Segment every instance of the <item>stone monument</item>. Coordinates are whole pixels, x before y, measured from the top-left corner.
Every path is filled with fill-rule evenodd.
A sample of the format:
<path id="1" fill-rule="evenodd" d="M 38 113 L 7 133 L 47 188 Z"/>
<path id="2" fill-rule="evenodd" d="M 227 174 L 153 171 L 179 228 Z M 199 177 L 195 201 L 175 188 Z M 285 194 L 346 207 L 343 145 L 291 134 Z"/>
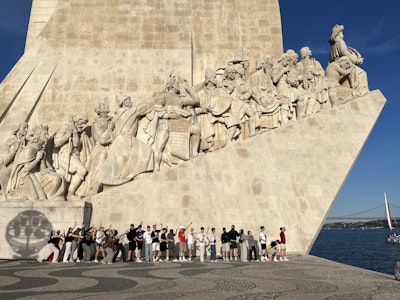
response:
<path id="1" fill-rule="evenodd" d="M 294 50 L 283 51 L 278 0 L 234 1 L 213 0 L 139 1 L 78 0 L 58 1 L 35 0 L 33 4 L 25 53 L 0 86 L 0 131 L 5 137 L 0 171 L 2 226 L 0 258 L 37 258 L 40 250 L 47 247 L 47 239 L 52 229 L 66 229 L 74 223 L 97 226 L 108 224 L 124 232 L 131 223 L 155 224 L 160 222 L 174 229 L 191 222 L 195 228 L 216 226 L 218 235 L 222 228 L 232 225 L 256 233 L 263 224 L 270 239 L 279 238 L 279 227 L 287 227 L 288 253 L 308 253 L 337 195 L 384 105 L 385 99 L 379 91 L 369 91 L 366 74 L 358 65 L 362 63 L 361 54 L 343 41 L 343 25 L 333 26 L 330 42 L 332 46 L 330 62 L 326 70 L 312 56 L 312 51 L 306 46 L 300 50 L 300 59 Z"/>

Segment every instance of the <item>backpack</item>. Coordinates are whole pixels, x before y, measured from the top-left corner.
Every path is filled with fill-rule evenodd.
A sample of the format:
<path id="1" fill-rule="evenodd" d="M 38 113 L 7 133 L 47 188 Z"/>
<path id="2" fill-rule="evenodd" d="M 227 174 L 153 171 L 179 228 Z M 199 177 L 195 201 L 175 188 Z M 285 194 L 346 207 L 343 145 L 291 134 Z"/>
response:
<path id="1" fill-rule="evenodd" d="M 394 275 L 396 280 L 400 280 L 400 261 L 397 261 L 396 265 L 394 269 Z"/>

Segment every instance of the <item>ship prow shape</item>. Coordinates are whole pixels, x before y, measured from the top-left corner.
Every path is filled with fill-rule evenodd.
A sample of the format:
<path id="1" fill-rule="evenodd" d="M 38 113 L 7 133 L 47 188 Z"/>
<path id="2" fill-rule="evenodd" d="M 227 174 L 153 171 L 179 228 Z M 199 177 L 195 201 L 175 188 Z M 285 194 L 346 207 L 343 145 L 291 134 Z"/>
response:
<path id="1" fill-rule="evenodd" d="M 288 247 L 291 253 L 305 254 L 309 252 L 318 233 L 368 137 L 384 106 L 386 99 L 378 89 L 364 96 L 335 107 L 285 125 L 279 128 L 245 140 L 234 142 L 215 152 L 203 154 L 196 158 L 160 172 L 148 175 L 88 198 L 93 207 L 92 221 L 113 220 L 113 226 L 120 229 L 127 228 L 127 224 L 144 219 L 147 224 L 163 223 L 173 229 L 192 221 L 194 227 L 207 226 L 217 228 L 217 233 L 232 225 L 257 234 L 260 226 L 264 225 L 269 238 L 279 238 L 279 227 L 283 226 L 287 228 Z"/>

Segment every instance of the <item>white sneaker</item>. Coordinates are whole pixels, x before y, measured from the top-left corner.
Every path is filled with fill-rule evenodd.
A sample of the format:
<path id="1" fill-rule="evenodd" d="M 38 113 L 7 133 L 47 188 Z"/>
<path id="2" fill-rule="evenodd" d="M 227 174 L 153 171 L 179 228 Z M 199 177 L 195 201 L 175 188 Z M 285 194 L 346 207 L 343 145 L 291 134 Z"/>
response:
<path id="1" fill-rule="evenodd" d="M 136 261 L 138 263 L 142 263 L 142 259 L 141 261 L 140 258 L 137 258 Z"/>
<path id="2" fill-rule="evenodd" d="M 289 258 L 288 260 L 285 256 L 283 260 L 284 261 L 289 261 Z"/>
<path id="3" fill-rule="evenodd" d="M 235 257 L 235 261 L 237 261 L 237 257 Z"/>
<path id="4" fill-rule="evenodd" d="M 174 262 L 178 262 L 178 259 L 175 258 L 173 261 Z"/>
<path id="5" fill-rule="evenodd" d="M 96 259 L 93 261 L 96 263 L 98 263 L 98 260 Z"/>
<path id="6" fill-rule="evenodd" d="M 279 260 L 281 261 L 284 261 L 284 258 L 282 257 L 281 256 Z"/>
<path id="7" fill-rule="evenodd" d="M 43 260 L 38 258 L 37 260 L 39 263 L 43 262 L 41 261 Z"/>
<path id="8" fill-rule="evenodd" d="M 275 262 L 279 262 L 280 261 L 276 258 L 278 257 L 274 257 L 273 261 Z"/>
<path id="9" fill-rule="evenodd" d="M 76 262 L 81 262 L 79 258 L 78 259 L 77 257 Z"/>

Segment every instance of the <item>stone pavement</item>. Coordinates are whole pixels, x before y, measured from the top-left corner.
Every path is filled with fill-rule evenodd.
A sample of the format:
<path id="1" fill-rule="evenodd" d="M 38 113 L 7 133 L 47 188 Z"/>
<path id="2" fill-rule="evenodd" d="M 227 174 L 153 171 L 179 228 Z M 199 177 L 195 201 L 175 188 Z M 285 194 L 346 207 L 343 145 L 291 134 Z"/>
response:
<path id="1" fill-rule="evenodd" d="M 0 261 L 0 299 L 91 299 L 95 300 L 110 299 L 155 299 L 159 300 L 180 299 L 288 299 L 292 300 L 299 299 L 400 299 L 400 282 L 394 280 L 393 276 L 348 266 L 312 256 L 289 256 L 290 262 L 259 262 L 243 263 L 239 262 L 225 263 L 221 261 L 214 263 L 201 263 L 197 260 L 191 263 L 124 263 L 120 262 L 110 265 L 98 263 L 62 263 L 54 264 L 46 262 L 40 263 L 33 261 Z"/>

